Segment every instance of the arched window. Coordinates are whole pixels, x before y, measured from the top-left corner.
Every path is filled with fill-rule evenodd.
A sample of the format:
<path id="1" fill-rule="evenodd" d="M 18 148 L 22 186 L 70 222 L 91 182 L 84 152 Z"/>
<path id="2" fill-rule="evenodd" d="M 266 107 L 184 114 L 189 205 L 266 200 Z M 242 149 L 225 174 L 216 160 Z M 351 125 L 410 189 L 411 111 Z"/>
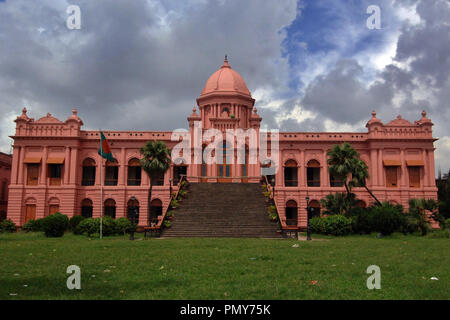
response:
<path id="1" fill-rule="evenodd" d="M 118 181 L 118 169 L 119 169 L 117 161 L 106 161 L 105 168 L 105 181 L 104 185 L 109 186 L 116 186 Z"/>
<path id="2" fill-rule="evenodd" d="M 294 225 L 296 226 L 298 222 L 298 211 L 297 202 L 293 200 L 289 200 L 286 204 L 286 225 Z"/>
<path id="3" fill-rule="evenodd" d="M 319 201 L 315 200 L 311 200 L 309 203 L 309 206 L 311 210 L 311 216 L 310 218 L 316 217 L 320 217 L 320 213 L 321 209 L 320 210 L 320 205 Z"/>
<path id="4" fill-rule="evenodd" d="M 83 161 L 82 166 L 83 166 L 82 173 L 82 185 L 85 186 L 91 186 L 95 184 L 96 166 L 96 164 L 94 160 L 90 158 L 88 158 Z"/>
<path id="5" fill-rule="evenodd" d="M 142 171 L 139 160 L 135 158 L 132 158 L 128 163 L 128 172 L 127 185 L 132 186 L 137 186 L 141 185 L 141 175 Z"/>
<path id="6" fill-rule="evenodd" d="M 366 208 L 367 206 L 366 202 L 362 200 L 358 200 L 356 203 L 357 206 L 361 208 Z"/>
<path id="7" fill-rule="evenodd" d="M 56 214 L 54 213 L 59 212 L 59 199 L 55 198 L 51 198 L 50 200 L 49 198 L 48 214 L 51 215 Z"/>
<path id="8" fill-rule="evenodd" d="M 153 223 L 157 222 L 157 217 L 161 215 L 162 215 L 162 201 L 159 199 L 153 199 L 151 202 L 151 209 L 148 218 L 149 221 L 148 221 L 150 225 Z"/>
<path id="9" fill-rule="evenodd" d="M 116 204 L 115 200 L 111 199 L 107 199 L 104 203 L 104 214 L 105 216 L 109 216 L 115 219 L 116 215 Z"/>
<path id="10" fill-rule="evenodd" d="M 307 164 L 307 185 L 310 187 L 319 187 L 320 185 L 320 163 L 316 160 L 310 160 Z"/>
<path id="11" fill-rule="evenodd" d="M 84 199 L 81 204 L 81 215 L 86 218 L 92 218 L 93 208 L 93 202 L 89 199 Z"/>
<path id="12" fill-rule="evenodd" d="M 139 201 L 136 199 L 129 199 L 127 203 L 127 216 L 130 221 L 132 221 L 133 217 L 133 213 L 134 215 L 134 221 L 136 224 L 139 220 Z"/>
<path id="13" fill-rule="evenodd" d="M 177 186 L 180 180 L 183 175 L 186 176 L 187 174 L 187 167 L 182 159 L 178 159 L 175 161 L 175 165 L 173 167 L 173 184 Z"/>
<path id="14" fill-rule="evenodd" d="M 284 169 L 284 176 L 285 186 L 289 187 L 293 187 L 298 186 L 298 173 L 297 162 L 294 160 L 289 160 L 285 162 Z"/>

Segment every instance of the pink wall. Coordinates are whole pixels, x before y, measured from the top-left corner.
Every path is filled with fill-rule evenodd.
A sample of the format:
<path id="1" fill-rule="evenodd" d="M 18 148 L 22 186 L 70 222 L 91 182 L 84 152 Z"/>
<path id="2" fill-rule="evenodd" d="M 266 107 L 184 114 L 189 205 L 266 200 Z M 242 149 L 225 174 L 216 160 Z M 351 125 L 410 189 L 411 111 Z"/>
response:
<path id="1" fill-rule="evenodd" d="M 8 188 L 10 183 L 11 169 L 11 164 L 12 156 L 4 153 L 0 153 L 0 217 L 6 216 L 8 195 L 9 193 Z"/>

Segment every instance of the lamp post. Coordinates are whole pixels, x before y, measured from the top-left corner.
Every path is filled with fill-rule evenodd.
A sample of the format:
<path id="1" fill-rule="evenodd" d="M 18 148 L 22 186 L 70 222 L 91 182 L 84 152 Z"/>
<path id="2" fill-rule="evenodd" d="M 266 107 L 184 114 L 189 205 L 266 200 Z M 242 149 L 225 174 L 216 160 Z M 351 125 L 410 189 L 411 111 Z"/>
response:
<path id="1" fill-rule="evenodd" d="M 273 176 L 271 180 L 273 192 L 273 197 L 274 199 L 275 189 L 275 179 Z"/>
<path id="2" fill-rule="evenodd" d="M 311 239 L 310 230 L 310 215 L 309 200 L 310 200 L 309 196 L 306 196 L 305 198 L 306 202 L 307 220 L 307 240 L 313 240 Z"/>
<path id="3" fill-rule="evenodd" d="M 136 199 L 135 196 L 131 196 L 130 201 L 131 199 L 132 205 L 130 209 L 131 212 L 130 213 L 131 223 L 130 236 L 129 240 L 134 240 L 134 235 L 136 227 L 135 226 L 136 208 L 135 203 Z"/>

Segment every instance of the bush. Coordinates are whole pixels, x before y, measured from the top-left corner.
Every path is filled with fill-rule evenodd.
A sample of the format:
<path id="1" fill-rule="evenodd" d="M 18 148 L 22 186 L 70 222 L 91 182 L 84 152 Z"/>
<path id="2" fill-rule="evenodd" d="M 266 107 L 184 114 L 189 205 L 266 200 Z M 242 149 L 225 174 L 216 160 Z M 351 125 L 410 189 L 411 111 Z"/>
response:
<path id="1" fill-rule="evenodd" d="M 370 211 L 364 208 L 357 207 L 353 207 L 348 213 L 348 215 L 351 219 L 352 223 L 352 229 L 354 233 L 363 234 L 369 234 L 373 231 L 374 231 L 373 225 L 371 223 L 371 218 Z"/>
<path id="2" fill-rule="evenodd" d="M 419 224 L 416 218 L 415 218 L 410 215 L 405 215 L 403 219 L 402 224 L 400 227 L 400 231 L 404 234 L 411 234 L 419 230 Z"/>
<path id="3" fill-rule="evenodd" d="M 323 224 L 324 218 L 316 217 L 314 217 L 309 220 L 310 227 L 310 231 L 313 233 L 319 233 L 317 234 L 323 233 Z"/>
<path id="4" fill-rule="evenodd" d="M 326 234 L 331 234 L 337 236 L 346 235 L 352 232 L 352 224 L 351 219 L 348 218 L 343 215 L 332 215 L 324 218 L 323 225 L 323 232 Z"/>
<path id="5" fill-rule="evenodd" d="M 43 219 L 39 219 L 35 220 L 34 219 L 30 219 L 23 227 L 22 229 L 27 232 L 36 232 L 43 231 L 43 228 L 42 223 Z"/>
<path id="6" fill-rule="evenodd" d="M 62 237 L 69 226 L 69 220 L 67 216 L 58 212 L 56 213 L 48 216 L 42 219 L 42 229 L 47 237 Z"/>
<path id="7" fill-rule="evenodd" d="M 402 227 L 404 217 L 400 207 L 396 207 L 386 202 L 385 202 L 380 206 L 374 206 L 370 208 L 370 223 L 373 227 L 374 231 L 380 232 L 384 235 L 389 235 L 398 230 Z"/>
<path id="8" fill-rule="evenodd" d="M 11 220 L 10 219 L 6 219 L 0 222 L 0 232 L 14 232 L 16 231 L 16 227 L 15 223 Z"/>
<path id="9" fill-rule="evenodd" d="M 79 223 L 85 219 L 86 219 L 85 217 L 78 215 L 76 215 L 71 218 L 70 217 L 69 224 L 69 229 L 73 232 L 75 230 Z"/>
<path id="10" fill-rule="evenodd" d="M 445 228 L 450 229 L 450 218 L 449 218 L 445 220 L 444 224 Z"/>
<path id="11" fill-rule="evenodd" d="M 108 236 L 116 234 L 116 224 L 115 220 L 111 217 L 108 216 L 104 216 L 102 222 L 102 235 L 104 236 Z M 96 218 L 99 220 L 99 228 L 100 226 L 100 218 Z"/>
<path id="12" fill-rule="evenodd" d="M 124 235 L 132 230 L 132 225 L 128 218 L 122 217 L 115 220 L 116 232 L 118 234 L 122 234 Z"/>
<path id="13" fill-rule="evenodd" d="M 94 234 L 99 233 L 99 229 L 100 221 L 99 219 L 90 218 L 86 218 L 79 223 L 74 232 L 76 234 L 86 234 L 90 236 Z"/>

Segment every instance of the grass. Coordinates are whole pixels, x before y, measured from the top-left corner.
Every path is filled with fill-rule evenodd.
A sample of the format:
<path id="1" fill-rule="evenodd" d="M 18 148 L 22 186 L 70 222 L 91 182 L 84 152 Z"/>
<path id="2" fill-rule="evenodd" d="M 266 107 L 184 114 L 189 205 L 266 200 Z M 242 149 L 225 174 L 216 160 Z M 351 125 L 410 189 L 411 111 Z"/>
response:
<path id="1" fill-rule="evenodd" d="M 374 235 L 333 238 L 322 236 L 323 241 L 299 241 L 291 239 L 276 240 L 262 239 L 213 239 L 209 238 L 187 239 L 155 239 L 130 241 L 125 237 L 109 237 L 102 240 L 67 234 L 62 238 L 52 239 L 38 233 L 17 233 L 13 234 L 0 234 L 0 299 L 450 299 L 449 270 L 450 261 L 449 238 L 405 236 L 399 234 L 379 239 Z M 66 286 L 67 277 L 66 270 L 69 265 L 78 265 L 81 269 L 81 290 L 69 290 Z M 381 268 L 381 290 L 367 290 L 366 281 L 369 276 L 366 272 L 367 266 L 375 264 Z M 434 276 L 440 280 L 430 280 Z"/>

